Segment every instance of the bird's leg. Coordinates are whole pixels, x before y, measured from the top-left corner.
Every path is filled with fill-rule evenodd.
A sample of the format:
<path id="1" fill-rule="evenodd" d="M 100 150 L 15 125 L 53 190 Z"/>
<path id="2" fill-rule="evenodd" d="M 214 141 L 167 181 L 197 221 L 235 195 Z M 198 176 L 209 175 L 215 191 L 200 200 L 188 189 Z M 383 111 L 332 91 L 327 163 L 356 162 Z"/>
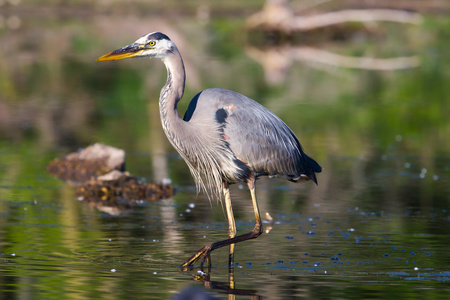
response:
<path id="1" fill-rule="evenodd" d="M 235 237 L 236 235 L 236 228 L 233 211 L 232 209 L 231 200 L 228 183 L 224 182 L 223 183 L 223 191 L 225 200 L 226 210 L 228 221 L 229 226 L 228 231 L 228 235 L 230 239 Z M 233 267 L 234 261 L 234 254 L 235 244 L 230 244 L 229 249 L 229 272 L 231 272 Z"/>
<path id="2" fill-rule="evenodd" d="M 256 197 L 255 184 L 255 178 L 253 175 L 252 177 L 248 179 L 247 184 L 249 188 L 251 194 L 252 202 L 254 210 L 255 216 L 255 226 L 254 230 L 257 229 L 259 230 L 260 234 L 261 234 L 263 230 L 262 228 L 262 224 L 259 212 L 259 210 Z"/>
<path id="3" fill-rule="evenodd" d="M 252 175 L 252 177 L 248 179 L 247 183 L 251 193 L 252 200 L 255 216 L 256 222 L 253 230 L 245 234 L 239 235 L 229 239 L 206 245 L 195 253 L 195 254 L 180 266 L 184 268 L 192 266 L 192 264 L 203 256 L 201 265 L 201 269 L 203 269 L 203 265 L 207 258 L 213 250 L 226 246 L 248 240 L 256 238 L 261 235 L 263 231 L 262 224 L 257 203 L 255 189 L 255 179 Z"/>

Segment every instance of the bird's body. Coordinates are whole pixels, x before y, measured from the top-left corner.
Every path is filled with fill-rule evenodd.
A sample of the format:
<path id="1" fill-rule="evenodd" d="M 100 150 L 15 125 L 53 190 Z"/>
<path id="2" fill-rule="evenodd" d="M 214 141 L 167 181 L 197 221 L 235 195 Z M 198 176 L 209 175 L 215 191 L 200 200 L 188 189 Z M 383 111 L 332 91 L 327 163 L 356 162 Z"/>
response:
<path id="1" fill-rule="evenodd" d="M 259 236 L 263 231 L 256 200 L 254 183 L 258 176 L 280 177 L 293 181 L 305 181 L 312 180 L 317 183 L 315 173 L 321 172 L 321 167 L 311 158 L 304 153 L 298 139 L 285 123 L 262 105 L 244 95 L 228 90 L 215 88 L 202 91 L 192 99 L 183 118 L 179 115 L 177 104 L 183 96 L 185 84 L 185 73 L 183 61 L 177 47 L 166 35 L 157 32 L 145 35 L 132 44 L 102 56 L 98 60 L 114 60 L 131 57 L 148 57 L 161 59 L 166 66 L 168 73 L 167 81 L 161 91 L 159 105 L 162 126 L 170 142 L 187 163 L 198 187 L 204 189 L 210 197 L 224 194 L 229 224 L 229 235 L 230 239 L 208 245 L 201 249 L 182 266 L 190 265 L 203 255 L 206 259 L 213 250 L 230 244 L 230 264 L 235 243 Z M 255 212 L 256 224 L 253 231 L 239 236 L 235 236 L 236 231 L 228 186 L 239 181 L 247 183 L 251 192 Z"/>
<path id="2" fill-rule="evenodd" d="M 252 172 L 255 177 L 264 176 L 279 177 L 294 181 L 311 179 L 316 181 L 314 173 L 318 171 L 319 166 L 303 152 L 302 148 L 294 134 L 283 121 L 259 103 L 241 94 L 223 89 L 216 88 L 205 90 L 195 96 L 191 102 L 183 119 L 199 130 L 195 130 L 198 135 L 197 145 L 205 145 L 203 149 L 216 161 L 221 174 L 222 180 L 232 183 L 245 180 Z M 186 157 L 195 167 L 195 154 L 190 154 Z M 206 124 L 212 124 L 208 131 L 203 129 Z M 222 157 L 217 159 L 217 153 L 222 153 Z M 201 132 L 206 132 L 207 137 L 203 137 Z M 211 143 L 214 149 L 208 149 Z"/>

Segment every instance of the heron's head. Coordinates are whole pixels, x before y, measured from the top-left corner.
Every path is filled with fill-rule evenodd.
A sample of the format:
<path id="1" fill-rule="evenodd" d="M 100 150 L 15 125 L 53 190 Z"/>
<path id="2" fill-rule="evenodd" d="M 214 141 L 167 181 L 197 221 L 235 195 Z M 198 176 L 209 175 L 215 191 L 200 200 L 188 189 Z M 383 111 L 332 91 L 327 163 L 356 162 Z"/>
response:
<path id="1" fill-rule="evenodd" d="M 126 58 L 141 57 L 156 58 L 163 59 L 167 54 L 172 53 L 177 49 L 175 45 L 165 34 L 158 32 L 155 32 L 144 35 L 133 43 L 104 55 L 98 58 L 97 61 L 105 61 L 118 60 Z"/>

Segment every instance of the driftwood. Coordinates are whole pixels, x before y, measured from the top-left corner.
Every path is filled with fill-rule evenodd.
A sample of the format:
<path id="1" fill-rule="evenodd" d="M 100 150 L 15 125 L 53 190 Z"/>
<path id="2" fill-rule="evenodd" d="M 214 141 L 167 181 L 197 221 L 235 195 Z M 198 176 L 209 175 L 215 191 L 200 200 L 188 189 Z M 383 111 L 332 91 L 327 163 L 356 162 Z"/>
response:
<path id="1" fill-rule="evenodd" d="M 246 29 L 251 30 L 259 29 L 286 32 L 304 31 L 335 25 L 347 22 L 379 22 L 384 21 L 414 24 L 420 24 L 423 18 L 419 14 L 402 10 L 384 9 L 353 9 L 336 11 L 313 15 L 303 16 L 296 16 L 290 7 L 287 0 L 268 0 L 263 8 L 263 10 L 249 17 L 246 23 Z"/>
<path id="2" fill-rule="evenodd" d="M 142 182 L 135 177 L 124 171 L 125 167 L 125 153 L 123 150 L 101 144 L 95 144 L 86 148 L 54 160 L 48 165 L 47 170 L 58 178 L 76 186 L 77 198 L 97 208 L 110 214 L 116 215 L 124 211 L 131 209 L 137 202 L 146 201 L 154 201 L 170 197 L 174 194 L 173 186 L 160 183 L 146 183 Z"/>
<path id="3" fill-rule="evenodd" d="M 367 23 L 371 25 L 376 22 L 385 21 L 419 25 L 423 20 L 420 14 L 400 10 L 384 9 L 351 9 L 307 15 L 295 15 L 287 0 L 267 0 L 263 10 L 248 18 L 246 25 L 250 42 L 246 49 L 246 53 L 263 66 L 267 83 L 275 84 L 283 81 L 290 67 L 294 61 L 309 62 L 311 66 L 320 68 L 324 65 L 337 67 L 384 71 L 400 70 L 417 67 L 421 63 L 417 55 L 409 56 L 385 58 L 347 56 L 320 49 L 320 45 L 331 40 L 338 40 L 342 42 L 356 28 L 358 33 L 372 33 L 374 26 L 362 26 Z M 361 27 L 350 26 L 346 28 L 342 23 L 357 22 L 362 23 Z M 258 47 L 258 40 L 261 36 L 264 43 L 268 36 L 270 42 Z M 278 40 L 273 38 L 278 36 Z"/>

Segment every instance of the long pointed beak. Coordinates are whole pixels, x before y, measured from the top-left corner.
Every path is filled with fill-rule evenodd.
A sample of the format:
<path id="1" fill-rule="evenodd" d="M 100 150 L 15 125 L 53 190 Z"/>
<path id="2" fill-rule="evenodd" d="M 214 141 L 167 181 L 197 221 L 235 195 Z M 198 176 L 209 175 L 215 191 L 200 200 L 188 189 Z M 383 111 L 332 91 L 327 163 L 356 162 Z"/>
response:
<path id="1" fill-rule="evenodd" d="M 141 52 L 142 52 L 143 48 L 140 44 L 136 43 L 134 43 L 124 47 L 111 52 L 104 55 L 98 58 L 97 61 L 110 61 L 117 60 L 134 57 L 140 56 Z"/>

